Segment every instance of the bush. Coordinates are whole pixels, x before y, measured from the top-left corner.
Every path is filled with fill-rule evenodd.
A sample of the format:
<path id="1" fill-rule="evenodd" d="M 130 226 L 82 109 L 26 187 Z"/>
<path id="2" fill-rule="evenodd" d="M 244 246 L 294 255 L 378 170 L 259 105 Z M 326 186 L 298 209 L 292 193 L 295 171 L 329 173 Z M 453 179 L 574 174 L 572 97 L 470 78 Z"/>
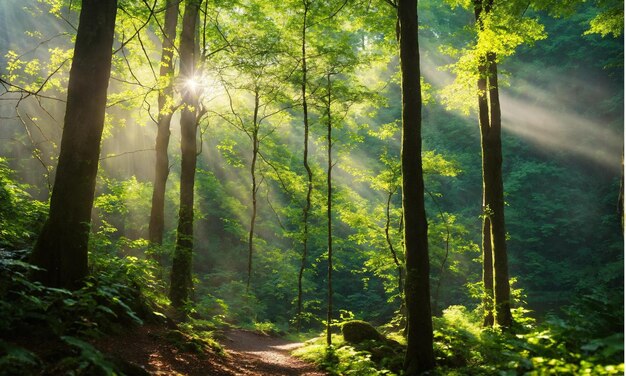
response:
<path id="1" fill-rule="evenodd" d="M 33 199 L 27 191 L 30 187 L 27 185 L 16 182 L 13 177 L 14 172 L 8 168 L 6 159 L 0 157 L 0 248 L 17 249 L 26 247 L 33 242 L 35 236 L 38 234 L 47 214 L 47 204 Z"/>
<path id="2" fill-rule="evenodd" d="M 98 271 L 87 279 L 83 288 L 75 291 L 47 287 L 28 279 L 29 272 L 38 268 L 23 261 L 28 256 L 28 252 L 16 252 L 0 251 L 0 335 L 5 341 L 0 340 L 0 368 L 10 374 L 30 374 L 27 370 L 33 369 L 33 374 L 40 374 L 39 369 L 45 367 L 47 373 L 58 374 L 97 375 L 109 375 L 114 367 L 99 351 L 80 338 L 95 337 L 133 325 L 141 325 L 144 319 L 154 318 L 152 310 L 158 305 L 147 297 L 144 291 L 151 291 L 152 287 L 143 284 L 143 278 L 149 279 L 150 268 L 142 261 L 130 258 L 124 259 L 113 257 L 106 260 L 96 257 L 92 259 L 94 269 Z M 53 358 L 53 364 L 47 364 L 34 353 L 16 344 L 15 340 L 23 337 L 25 333 L 36 333 L 50 341 L 59 341 L 58 352 Z M 23 370 L 17 373 L 10 373 L 13 368 Z"/>

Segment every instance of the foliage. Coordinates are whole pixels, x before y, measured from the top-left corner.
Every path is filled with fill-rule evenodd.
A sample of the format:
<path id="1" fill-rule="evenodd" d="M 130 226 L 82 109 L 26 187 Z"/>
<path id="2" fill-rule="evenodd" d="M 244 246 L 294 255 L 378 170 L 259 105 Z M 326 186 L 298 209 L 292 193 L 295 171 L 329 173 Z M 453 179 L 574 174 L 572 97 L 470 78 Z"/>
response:
<path id="1" fill-rule="evenodd" d="M 97 337 L 120 330 L 133 325 L 140 325 L 146 320 L 162 320 L 152 311 L 159 306 L 147 292 L 152 290 L 155 276 L 145 277 L 151 266 L 134 258 L 124 259 L 114 257 L 92 256 L 92 268 L 95 272 L 85 283 L 84 287 L 75 291 L 46 287 L 37 282 L 30 282 L 28 275 L 35 267 L 23 261 L 29 253 L 23 251 L 3 251 L 0 255 L 0 266 L 2 278 L 0 282 L 0 333 L 3 349 L 0 355 L 0 362 L 10 367 L 50 367 L 68 372 L 72 370 L 78 374 L 93 374 L 97 372 L 112 374 L 112 365 L 104 356 L 83 339 Z M 61 352 L 53 365 L 44 365 L 44 361 L 23 347 L 12 342 L 34 331 L 52 341 L 56 339 L 79 351 L 73 354 Z"/>
<path id="2" fill-rule="evenodd" d="M 310 362 L 314 363 L 332 375 L 364 375 L 368 376 L 383 375 L 390 375 L 399 374 L 393 372 L 388 369 L 380 369 L 378 364 L 372 360 L 372 353 L 363 347 L 358 348 L 343 342 L 341 338 L 337 336 L 333 336 L 333 346 L 327 348 L 324 336 L 306 342 L 307 345 L 294 351 L 294 355 Z M 394 369 L 399 370 L 398 365 L 402 364 L 402 355 L 394 354 L 396 358 L 383 358 L 379 361 L 384 364 L 396 363 Z M 376 342 L 373 342 L 363 346 L 371 345 Z"/>
<path id="3" fill-rule="evenodd" d="M 483 20 L 483 31 L 472 21 L 471 0 L 419 0 L 423 87 L 430 86 L 423 110 L 424 161 L 433 300 L 438 358 L 442 373 L 454 375 L 581 373 L 608 374 L 621 370 L 623 318 L 623 230 L 616 207 L 620 190 L 620 152 L 623 140 L 623 40 L 623 2 L 617 0 L 502 2 Z M 234 324 L 270 333 L 285 333 L 294 317 L 302 243 L 302 209 L 306 193 L 306 173 L 302 165 L 301 34 L 307 32 L 309 111 L 311 126 L 309 157 L 314 176 L 308 258 L 303 276 L 303 330 L 319 330 L 326 300 L 325 138 L 327 73 L 333 73 L 332 119 L 335 123 L 334 178 L 335 306 L 373 323 L 398 330 L 403 327 L 401 275 L 404 263 L 399 161 L 400 89 L 398 75 L 395 9 L 385 2 L 275 1 L 204 2 L 200 32 L 202 107 L 208 114 L 199 123 L 201 149 L 196 178 L 194 273 L 197 288 L 187 306 L 190 319 L 172 341 L 197 343 L 196 349 L 212 346 L 212 330 Z M 168 106 L 175 108 L 184 84 L 173 78 L 157 78 L 163 1 L 123 1 L 117 33 L 105 132 L 90 240 L 90 270 L 92 275 L 83 289 L 73 292 L 51 289 L 29 281 L 25 252 L 9 252 L 0 257 L 0 331 L 3 337 L 39 326 L 70 350 L 69 368 L 104 371 L 108 365 L 85 345 L 85 339 L 146 320 L 169 303 L 164 294 L 176 219 L 180 169 L 179 130 L 172 122 L 171 177 L 167 186 L 165 243 L 160 247 L 148 247 L 145 240 L 152 175 L 156 89 L 172 79 L 176 88 Z M 71 50 L 70 45 L 79 4 L 64 0 L 2 3 L 17 20 L 4 42 L 2 78 L 36 93 L 25 93 L 12 86 L 0 87 L 1 102 L 0 189 L 0 249 L 28 249 L 44 220 L 46 194 L 56 157 Z M 464 115 L 476 105 L 476 67 L 485 51 L 496 51 L 502 73 L 504 173 L 510 270 L 526 293 L 536 321 L 518 304 L 514 334 L 481 329 L 476 297 L 480 295 L 480 151 L 475 119 Z M 388 374 L 401 368 L 401 356 L 376 357 L 376 345 L 351 346 L 334 337 L 335 347 L 328 350 L 320 340 L 302 350 L 327 368 L 342 374 Z M 251 210 L 250 171 L 254 131 L 258 131 L 257 216 L 254 234 L 253 274 L 249 291 L 245 284 L 247 244 Z M 0 369 L 38 369 L 43 359 L 9 340 L 1 343 Z M 163 270 L 144 258 L 156 252 L 163 256 Z M 261 121 L 254 125 L 255 89 L 259 93 Z M 305 5 L 309 4 L 307 22 L 302 25 Z M 402 342 L 402 332 L 387 333 Z M 576 303 L 561 312 L 559 308 L 576 299 Z"/>
<path id="4" fill-rule="evenodd" d="M 434 318 L 435 351 L 437 362 L 436 374 L 455 375 L 491 375 L 495 374 L 530 375 L 562 374 L 567 375 L 589 374 L 600 375 L 616 375 L 624 372 L 623 355 L 623 328 L 614 328 L 615 317 L 622 317 L 621 306 L 614 301 L 596 293 L 584 297 L 566 310 L 565 318 L 554 317 L 538 325 L 518 309 L 515 313 L 516 328 L 511 333 L 482 327 L 482 310 L 469 311 L 465 306 L 452 306 L 444 310 L 442 316 Z M 296 356 L 314 362 L 334 375 L 366 375 L 401 374 L 403 355 L 403 345 L 393 340 L 365 341 L 358 345 L 350 345 L 338 336 L 333 337 L 334 347 L 326 347 L 325 338 L 321 336 L 306 342 L 304 347 L 293 352 Z M 598 319 L 589 320 L 590 316 Z"/>
<path id="5" fill-rule="evenodd" d="M 205 356 L 208 350 L 218 354 L 224 354 L 223 347 L 214 339 L 212 330 L 206 330 L 212 327 L 207 327 L 202 321 L 192 320 L 180 326 L 180 330 L 171 330 L 165 333 L 163 337 L 165 341 L 172 344 L 181 351 L 194 353 L 200 356 Z"/>
<path id="6" fill-rule="evenodd" d="M 574 343 L 570 342 L 575 338 L 564 332 L 568 330 L 574 330 L 578 326 L 574 321 L 562 320 L 519 328 L 517 333 L 501 333 L 495 330 L 481 328 L 482 318 L 480 311 L 470 312 L 464 307 L 458 306 L 445 309 L 443 316 L 435 320 L 435 348 L 438 361 L 444 373 L 455 375 L 490 375 L 497 371 L 512 374 L 538 375 L 549 374 L 586 374 L 611 375 L 623 372 L 623 333 L 616 333 L 604 339 L 594 340 L 591 333 L 578 338 L 580 342 Z"/>
<path id="7" fill-rule="evenodd" d="M 0 157 L 0 249 L 4 248 L 17 249 L 22 248 L 30 244 L 39 230 L 45 218 L 47 207 L 45 203 L 33 199 L 28 192 L 29 186 L 22 184 L 15 180 L 15 172 L 10 169 L 6 159 Z"/>

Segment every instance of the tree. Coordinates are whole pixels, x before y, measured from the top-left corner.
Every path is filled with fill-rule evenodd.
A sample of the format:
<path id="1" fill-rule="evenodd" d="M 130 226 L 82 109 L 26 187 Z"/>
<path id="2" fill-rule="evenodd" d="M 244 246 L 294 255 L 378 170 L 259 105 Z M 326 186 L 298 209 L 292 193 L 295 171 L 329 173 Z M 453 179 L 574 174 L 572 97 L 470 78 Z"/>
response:
<path id="1" fill-rule="evenodd" d="M 180 309 L 189 298 L 193 287 L 191 272 L 193 249 L 194 197 L 194 189 L 197 152 L 196 140 L 199 111 L 199 102 L 196 81 L 196 61 L 197 21 L 201 0 L 186 0 L 180 42 L 180 73 L 181 81 L 186 83 L 183 92 L 183 108 L 180 121 L 181 131 L 181 171 L 179 216 L 175 251 L 173 257 L 169 295 L 173 306 Z"/>
<path id="2" fill-rule="evenodd" d="M 88 273 L 88 244 L 91 212 L 93 204 L 101 137 L 103 129 L 108 85 L 111 70 L 112 48 L 117 6 L 117 0 L 83 0 L 69 81 L 65 120 L 58 165 L 51 199 L 49 216 L 35 245 L 31 258 L 33 264 L 43 269 L 33 274 L 34 278 L 49 286 L 78 288 Z"/>
<path id="3" fill-rule="evenodd" d="M 310 129 L 307 96 L 308 75 L 307 58 L 307 38 L 308 18 L 311 5 L 311 0 L 302 0 L 303 7 L 303 11 L 301 31 L 301 79 L 300 83 L 304 133 L 303 142 L 304 146 L 303 151 L 303 165 L 306 171 L 307 179 L 307 187 L 306 200 L 302 212 L 303 217 L 302 221 L 303 225 L 302 236 L 302 250 L 300 267 L 298 275 L 298 291 L 296 313 L 296 328 L 300 330 L 303 301 L 303 289 L 302 284 L 304 271 L 306 266 L 308 253 L 309 223 L 309 217 L 311 209 L 311 200 L 313 188 L 313 175 L 311 167 L 309 163 L 309 133 Z"/>
<path id="4" fill-rule="evenodd" d="M 331 110 L 332 100 L 332 72 L 327 72 L 327 89 L 326 113 L 327 119 L 327 245 L 328 249 L 327 260 L 328 264 L 327 281 L 327 291 L 328 297 L 327 308 L 326 341 L 328 346 L 332 345 L 331 329 L 333 309 L 333 287 L 332 283 L 333 265 L 333 250 L 332 227 L 332 170 L 333 166 L 332 153 L 333 142 L 332 137 L 333 122 Z"/>
<path id="5" fill-rule="evenodd" d="M 155 148 L 156 158 L 155 171 L 149 227 L 149 241 L 154 244 L 162 244 L 164 229 L 164 216 L 165 190 L 169 172 L 168 148 L 170 135 L 170 125 L 173 112 L 173 82 L 172 77 L 174 73 L 174 46 L 179 10 L 180 0 L 166 0 L 165 19 L 163 28 L 161 62 L 159 72 L 160 80 L 164 86 L 158 93 L 158 105 L 157 132 Z"/>
<path id="6" fill-rule="evenodd" d="M 430 296 L 428 240 L 427 235 L 428 227 L 424 202 L 424 186 L 421 151 L 421 92 L 418 39 L 417 0 L 398 0 L 398 9 L 402 96 L 402 134 L 401 159 L 406 270 L 405 294 L 407 310 L 407 347 L 404 367 L 407 375 L 415 375 L 434 368 L 433 337 Z"/>
<path id="7" fill-rule="evenodd" d="M 503 328 L 508 328 L 512 325 L 511 302 L 506 243 L 506 234 L 504 208 L 504 190 L 502 170 L 501 112 L 500 108 L 497 65 L 495 53 L 490 51 L 479 59 L 477 87 L 479 99 L 479 124 L 481 135 L 481 148 L 482 152 L 484 220 L 483 229 L 483 279 L 488 300 L 493 294 L 493 307 L 495 311 L 495 322 Z M 493 5 L 493 0 L 475 0 L 474 5 L 474 11 L 479 30 L 484 30 L 483 23 L 483 17 L 487 17 Z M 486 304 L 485 325 L 493 324 L 493 319 L 490 314 L 491 304 Z"/>
<path id="8" fill-rule="evenodd" d="M 529 5 L 526 1 L 494 4 L 494 0 L 473 0 L 471 4 L 476 22 L 475 32 L 476 36 L 475 45 L 463 51 L 454 67 L 456 82 L 443 90 L 449 106 L 453 103 L 462 108 L 467 106 L 459 102 L 469 99 L 465 95 L 459 94 L 459 84 L 465 86 L 467 92 L 477 96 L 478 112 L 482 157 L 483 221 L 482 232 L 484 304 L 485 311 L 484 320 L 485 326 L 491 326 L 494 322 L 503 328 L 509 328 L 512 324 L 511 303 L 505 223 L 504 187 L 502 171 L 502 116 L 500 106 L 498 76 L 498 63 L 504 57 L 512 55 L 520 44 L 533 42 L 545 38 L 542 25 L 534 18 L 524 16 Z"/>

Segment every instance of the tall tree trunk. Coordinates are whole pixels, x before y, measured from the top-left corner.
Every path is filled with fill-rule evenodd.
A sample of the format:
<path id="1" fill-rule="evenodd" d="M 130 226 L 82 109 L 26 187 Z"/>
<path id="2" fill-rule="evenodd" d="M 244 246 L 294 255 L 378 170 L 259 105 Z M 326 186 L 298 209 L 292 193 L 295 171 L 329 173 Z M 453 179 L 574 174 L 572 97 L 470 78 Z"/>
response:
<path id="1" fill-rule="evenodd" d="M 302 27 L 301 32 L 301 57 L 302 63 L 301 68 L 302 76 L 301 87 L 303 112 L 304 134 L 303 164 L 307 174 L 307 187 L 306 202 L 303 211 L 303 225 L 302 252 L 301 263 L 298 278 L 298 293 L 296 319 L 296 327 L 298 331 L 301 329 L 301 320 L 303 312 L 303 289 L 302 284 L 303 276 L 307 261 L 308 245 L 308 225 L 311 206 L 311 200 L 313 185 L 313 175 L 308 160 L 309 128 L 308 106 L 307 99 L 307 63 L 306 42 L 307 18 L 310 4 L 308 0 L 303 0 L 304 10 Z"/>
<path id="2" fill-rule="evenodd" d="M 484 173 L 483 176 L 482 192 L 483 198 L 483 216 L 482 239 L 483 273 L 484 297 L 483 301 L 485 313 L 484 311 L 483 325 L 490 327 L 494 325 L 493 304 L 493 259 L 491 238 L 490 211 L 486 196 Z M 479 77 L 477 83 L 479 93 L 478 98 L 479 122 L 479 127 L 481 131 L 481 144 L 485 143 L 484 139 L 490 128 L 488 99 L 487 94 L 487 69 L 486 62 L 479 64 Z M 487 167 L 485 157 L 482 160 L 482 168 L 484 172 Z M 476 11 L 478 21 L 480 11 Z"/>
<path id="3" fill-rule="evenodd" d="M 258 135 L 259 129 L 258 121 L 259 103 L 259 91 L 257 87 L 255 90 L 255 104 L 253 118 L 253 127 L 252 134 L 253 152 L 250 170 L 252 184 L 251 188 L 252 208 L 252 213 L 250 221 L 250 226 L 248 244 L 248 270 L 246 290 L 249 291 L 252 273 L 253 241 L 257 211 L 257 192 L 258 190 L 256 178 L 256 163 L 258 158 L 259 148 L 259 139 Z"/>
<path id="4" fill-rule="evenodd" d="M 173 81 L 174 67 L 173 63 L 174 47 L 180 0 L 167 0 L 166 6 L 159 79 L 165 82 L 165 86 L 158 93 L 158 110 L 156 143 L 155 147 L 156 157 L 155 172 L 149 228 L 149 241 L 154 244 L 162 245 L 164 229 L 164 214 L 165 192 L 169 171 L 168 147 L 170 136 L 170 124 L 174 109 L 172 105 L 173 95 Z M 156 256 L 157 261 L 162 264 L 161 256 Z"/>
<path id="5" fill-rule="evenodd" d="M 34 273 L 33 277 L 48 286 L 71 288 L 79 288 L 88 273 L 88 240 L 104 120 L 108 86 L 111 70 L 112 48 L 117 5 L 117 0 L 83 0 L 69 80 L 65 120 L 57 169 L 50 205 L 50 213 L 33 250 L 31 262 L 44 270 Z"/>
<path id="6" fill-rule="evenodd" d="M 492 243 L 494 284 L 493 282 L 495 305 L 495 320 L 498 325 L 504 328 L 510 328 L 512 324 L 507 250 L 504 207 L 504 194 L 502 168 L 501 119 L 498 86 L 496 57 L 494 53 L 488 53 L 487 58 L 489 83 L 490 125 L 489 133 L 485 138 L 485 144 L 483 148 L 483 154 L 487 168 L 484 174 L 486 200 L 490 210 L 491 239 Z"/>
<path id="7" fill-rule="evenodd" d="M 483 303 L 484 307 L 483 326 L 488 327 L 492 327 L 494 324 L 494 314 L 493 310 L 494 306 L 493 277 L 493 257 L 491 239 L 491 229 L 489 217 L 485 213 L 483 220 L 482 232 L 483 264 L 483 273 L 482 277 L 484 289 Z M 486 211 L 486 206 L 484 206 L 484 207 Z"/>
<path id="8" fill-rule="evenodd" d="M 196 139 L 197 131 L 198 96 L 193 87 L 186 87 L 183 93 L 183 108 L 180 121 L 181 129 L 181 171 L 179 221 L 177 231 L 177 238 L 171 273 L 171 280 L 169 296 L 173 306 L 179 309 L 189 299 L 193 288 L 191 274 L 193 246 L 194 188 L 197 153 Z M 180 44 L 180 74 L 184 81 L 195 78 L 195 57 L 196 26 L 201 0 L 186 0 Z"/>
<path id="9" fill-rule="evenodd" d="M 421 93 L 418 38 L 417 0 L 398 0 L 398 14 L 400 26 L 400 53 L 402 80 L 402 146 L 401 151 L 404 227 L 404 237 L 406 260 L 406 270 L 405 293 L 407 309 L 407 350 L 404 367 L 407 375 L 416 375 L 434 368 L 433 339 L 430 294 L 427 224 L 424 201 L 424 185 L 421 152 Z"/>
<path id="10" fill-rule="evenodd" d="M 331 330 L 333 310 L 333 287 L 332 283 L 333 261 L 332 221 L 332 170 L 333 166 L 332 161 L 332 128 L 331 105 L 332 85 L 331 76 L 330 72 L 327 76 L 327 114 L 328 118 L 327 127 L 327 231 L 328 235 L 327 239 L 328 253 L 328 292 L 327 321 L 327 330 L 326 337 L 328 347 L 332 344 Z"/>
<path id="11" fill-rule="evenodd" d="M 495 309 L 495 323 L 504 328 L 509 328 L 512 324 L 509 277 L 508 268 L 504 206 L 504 195 L 502 171 L 501 118 L 496 54 L 488 52 L 479 66 L 479 78 L 477 83 L 479 94 L 479 124 L 481 132 L 482 165 L 483 171 L 483 201 L 485 220 L 483 227 L 483 278 L 486 295 L 485 301 L 489 299 L 491 293 L 493 297 L 493 303 L 485 306 L 490 310 Z M 474 0 L 474 14 L 480 30 L 483 30 L 482 17 L 490 12 L 493 5 L 493 0 Z M 493 313 L 486 312 L 484 325 L 493 324 Z"/>

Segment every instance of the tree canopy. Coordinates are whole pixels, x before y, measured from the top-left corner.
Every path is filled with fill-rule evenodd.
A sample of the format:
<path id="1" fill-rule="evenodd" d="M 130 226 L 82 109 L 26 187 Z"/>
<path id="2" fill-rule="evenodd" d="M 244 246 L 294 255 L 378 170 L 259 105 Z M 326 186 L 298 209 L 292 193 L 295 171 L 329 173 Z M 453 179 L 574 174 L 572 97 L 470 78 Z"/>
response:
<path id="1" fill-rule="evenodd" d="M 434 368 L 442 374 L 542 374 L 546 372 L 608 374 L 623 372 L 623 175 L 624 126 L 623 1 L 362 0 L 140 0 L 28 0 L 0 2 L 0 249 L 0 323 L 0 364 L 46 370 L 67 365 L 46 365 L 45 356 L 11 337 L 33 326 L 86 355 L 96 332 L 109 336 L 107 325 L 127 327 L 168 316 L 188 335 L 234 327 L 315 336 L 324 329 L 324 337 L 297 351 L 334 374 L 417 374 Z M 373 343 L 353 343 L 338 336 L 344 323 L 368 321 Z M 91 358 L 81 372 L 109 366 Z"/>

